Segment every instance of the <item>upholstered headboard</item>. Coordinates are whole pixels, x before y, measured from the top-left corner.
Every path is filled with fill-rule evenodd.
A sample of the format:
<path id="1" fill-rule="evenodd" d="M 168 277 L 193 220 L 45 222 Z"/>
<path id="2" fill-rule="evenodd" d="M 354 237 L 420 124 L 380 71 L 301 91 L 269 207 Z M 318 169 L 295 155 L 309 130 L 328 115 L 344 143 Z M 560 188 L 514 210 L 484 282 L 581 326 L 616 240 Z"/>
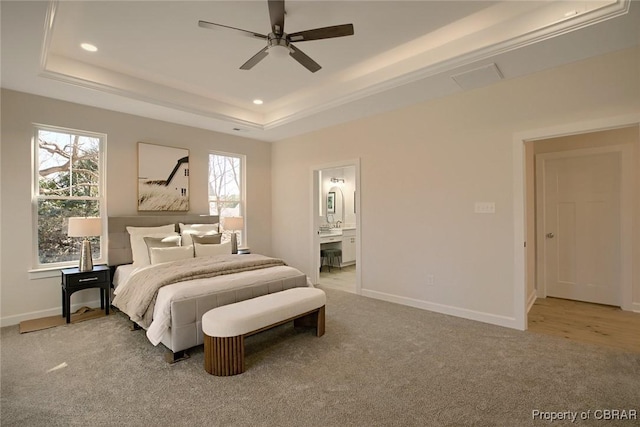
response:
<path id="1" fill-rule="evenodd" d="M 179 232 L 179 223 L 192 224 L 196 223 L 203 224 L 214 224 L 219 223 L 219 216 L 188 214 L 181 215 L 162 215 L 112 216 L 108 217 L 108 265 L 113 266 L 132 263 L 132 254 L 129 234 L 126 229 L 127 226 L 142 227 L 150 227 L 161 226 L 171 224 L 175 224 L 175 230 Z"/>

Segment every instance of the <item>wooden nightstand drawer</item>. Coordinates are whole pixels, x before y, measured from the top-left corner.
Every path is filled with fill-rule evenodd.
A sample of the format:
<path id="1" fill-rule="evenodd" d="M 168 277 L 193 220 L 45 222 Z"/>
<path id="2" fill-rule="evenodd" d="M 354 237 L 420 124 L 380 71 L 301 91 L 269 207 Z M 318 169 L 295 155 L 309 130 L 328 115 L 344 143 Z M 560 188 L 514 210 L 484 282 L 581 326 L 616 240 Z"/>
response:
<path id="1" fill-rule="evenodd" d="M 109 276 L 108 271 L 93 271 L 95 272 L 77 273 L 66 277 L 66 284 L 73 287 L 93 284 L 97 285 L 109 281 Z"/>

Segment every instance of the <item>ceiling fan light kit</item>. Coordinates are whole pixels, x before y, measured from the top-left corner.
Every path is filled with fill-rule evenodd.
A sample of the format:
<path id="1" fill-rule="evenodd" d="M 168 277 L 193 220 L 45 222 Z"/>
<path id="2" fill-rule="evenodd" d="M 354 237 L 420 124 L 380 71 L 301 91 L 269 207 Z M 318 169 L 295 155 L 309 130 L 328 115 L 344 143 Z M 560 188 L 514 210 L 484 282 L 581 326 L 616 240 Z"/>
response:
<path id="1" fill-rule="evenodd" d="M 268 6 L 271 23 L 272 32 L 266 35 L 221 24 L 200 20 L 198 24 L 201 28 L 214 29 L 220 28 L 233 31 L 238 34 L 267 41 L 267 45 L 242 65 L 239 69 L 250 70 L 271 52 L 278 55 L 280 51 L 285 52 L 283 48 L 287 49 L 289 55 L 310 71 L 314 73 L 321 69 L 320 65 L 291 43 L 348 36 L 355 34 L 353 24 L 345 24 L 314 29 L 288 34 L 284 32 L 285 9 L 283 0 L 268 0 Z"/>

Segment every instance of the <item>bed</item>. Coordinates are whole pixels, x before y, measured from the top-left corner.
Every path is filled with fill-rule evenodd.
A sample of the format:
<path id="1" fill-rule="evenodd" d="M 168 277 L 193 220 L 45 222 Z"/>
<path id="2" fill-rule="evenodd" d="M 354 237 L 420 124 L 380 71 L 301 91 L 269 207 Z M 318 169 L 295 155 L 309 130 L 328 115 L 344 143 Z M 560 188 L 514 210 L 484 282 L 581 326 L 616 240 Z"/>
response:
<path id="1" fill-rule="evenodd" d="M 305 274 L 277 259 L 256 255 L 220 254 L 203 252 L 204 256 L 165 261 L 158 255 L 167 251 L 163 248 L 152 251 L 157 258 L 152 265 L 133 263 L 135 254 L 140 252 L 137 240 L 131 238 L 131 234 L 140 230 L 173 229 L 173 234 L 180 235 L 181 225 L 200 224 L 213 234 L 218 230 L 219 216 L 185 215 L 112 216 L 108 218 L 108 263 L 112 270 L 115 297 L 112 304 L 133 321 L 136 329 L 144 329 L 150 342 L 155 345 L 162 344 L 168 349 L 166 361 L 173 362 L 188 356 L 186 350 L 203 344 L 204 340 L 201 323 L 202 315 L 212 308 L 296 287 L 312 286 Z M 203 250 L 223 247 L 223 245 L 197 246 Z M 152 301 L 149 307 L 143 306 L 153 293 Z M 145 237 L 157 236 L 154 232 L 147 231 Z M 141 286 L 149 287 L 141 297 Z M 174 252 L 183 251 L 175 248 Z"/>

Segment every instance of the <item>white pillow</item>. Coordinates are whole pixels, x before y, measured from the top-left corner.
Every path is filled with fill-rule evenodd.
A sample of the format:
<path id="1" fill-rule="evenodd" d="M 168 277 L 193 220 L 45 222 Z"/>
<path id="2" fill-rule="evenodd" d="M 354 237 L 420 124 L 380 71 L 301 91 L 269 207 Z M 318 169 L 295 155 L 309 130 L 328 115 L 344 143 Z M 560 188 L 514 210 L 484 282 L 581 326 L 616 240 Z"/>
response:
<path id="1" fill-rule="evenodd" d="M 219 228 L 219 224 L 187 224 L 179 223 L 180 232 L 182 237 L 182 245 L 185 246 L 192 244 L 191 234 L 205 235 L 209 235 L 218 234 Z"/>
<path id="2" fill-rule="evenodd" d="M 228 255 L 232 253 L 231 248 L 231 243 L 229 242 L 219 244 L 203 244 L 195 243 L 195 256 L 198 257 L 207 256 Z"/>
<path id="3" fill-rule="evenodd" d="M 130 241 L 132 252 L 133 263 L 136 267 L 148 265 L 150 264 L 148 250 L 143 237 L 164 237 L 173 235 L 177 235 L 174 224 L 168 224 L 170 225 L 155 227 L 125 227 L 130 235 Z"/>
<path id="4" fill-rule="evenodd" d="M 150 255 L 150 260 L 152 265 L 168 262 L 191 258 L 193 258 L 193 248 L 190 246 L 177 246 L 175 247 L 153 247 L 149 249 Z"/>

